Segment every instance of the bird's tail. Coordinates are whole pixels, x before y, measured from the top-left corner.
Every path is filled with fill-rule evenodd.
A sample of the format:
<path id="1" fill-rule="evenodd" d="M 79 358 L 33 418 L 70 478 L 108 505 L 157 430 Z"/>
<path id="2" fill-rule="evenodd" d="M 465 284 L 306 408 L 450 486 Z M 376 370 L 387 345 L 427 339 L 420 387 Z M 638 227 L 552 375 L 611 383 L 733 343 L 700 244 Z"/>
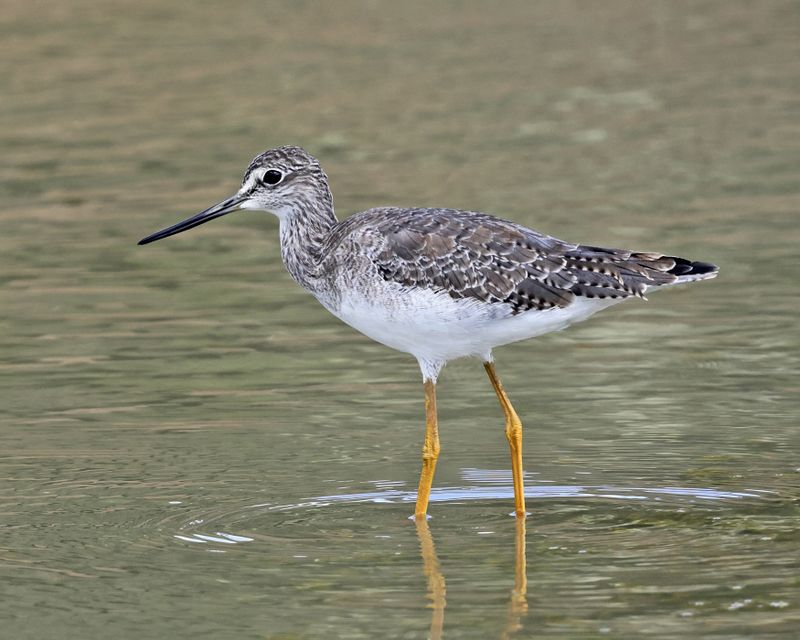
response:
<path id="1" fill-rule="evenodd" d="M 699 261 L 693 261 L 678 257 L 670 256 L 666 256 L 667 259 L 674 261 L 674 266 L 666 272 L 677 277 L 672 284 L 679 284 L 709 279 L 715 278 L 718 273 L 719 269 L 716 265 L 710 263 Z"/>
<path id="2" fill-rule="evenodd" d="M 631 296 L 644 297 L 645 293 L 666 286 L 691 282 L 713 278 L 717 275 L 718 267 L 710 263 L 690 260 L 674 256 L 668 256 L 658 253 L 604 248 L 585 245 L 580 245 L 565 254 L 568 270 L 577 281 L 570 290 L 578 295 L 603 298 L 608 297 L 625 298 Z"/>

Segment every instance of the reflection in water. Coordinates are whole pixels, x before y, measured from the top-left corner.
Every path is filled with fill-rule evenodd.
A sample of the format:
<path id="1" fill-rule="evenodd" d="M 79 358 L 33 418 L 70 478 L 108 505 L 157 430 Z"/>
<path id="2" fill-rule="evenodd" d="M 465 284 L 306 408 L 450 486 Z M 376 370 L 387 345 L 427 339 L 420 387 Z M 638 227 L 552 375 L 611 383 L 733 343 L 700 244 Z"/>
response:
<path id="1" fill-rule="evenodd" d="M 444 624 L 444 612 L 446 605 L 446 585 L 436 553 L 435 544 L 426 519 L 414 519 L 419 541 L 424 573 L 427 579 L 428 597 L 431 602 L 432 613 L 429 634 L 429 640 L 438 640 L 442 637 Z M 526 518 L 516 518 L 515 537 L 515 577 L 508 610 L 508 617 L 501 638 L 510 638 L 512 634 L 522 628 L 522 619 L 527 613 L 526 532 Z"/>
<path id="2" fill-rule="evenodd" d="M 522 627 L 521 620 L 528 612 L 527 595 L 526 535 L 526 518 L 517 517 L 515 532 L 515 581 L 511 596 L 509 607 L 508 622 L 502 638 L 507 638 Z"/>
<path id="3" fill-rule="evenodd" d="M 423 563 L 423 570 L 427 579 L 428 589 L 428 597 L 431 601 L 432 615 L 429 636 L 430 640 L 438 640 L 442 635 L 446 602 L 445 597 L 446 593 L 445 580 L 441 571 L 432 536 L 426 518 L 415 519 L 415 522 Z"/>

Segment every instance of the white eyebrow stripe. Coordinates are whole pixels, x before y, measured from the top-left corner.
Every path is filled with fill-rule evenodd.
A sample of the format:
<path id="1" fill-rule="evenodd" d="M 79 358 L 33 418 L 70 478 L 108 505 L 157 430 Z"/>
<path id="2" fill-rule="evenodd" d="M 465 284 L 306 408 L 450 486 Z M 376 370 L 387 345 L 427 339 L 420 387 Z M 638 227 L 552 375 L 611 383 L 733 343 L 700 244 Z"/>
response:
<path id="1" fill-rule="evenodd" d="M 239 194 L 243 195 L 252 191 L 263 176 L 263 173 L 261 173 L 257 176 L 255 175 L 256 171 L 252 171 L 248 176 L 245 182 L 239 190 Z"/>

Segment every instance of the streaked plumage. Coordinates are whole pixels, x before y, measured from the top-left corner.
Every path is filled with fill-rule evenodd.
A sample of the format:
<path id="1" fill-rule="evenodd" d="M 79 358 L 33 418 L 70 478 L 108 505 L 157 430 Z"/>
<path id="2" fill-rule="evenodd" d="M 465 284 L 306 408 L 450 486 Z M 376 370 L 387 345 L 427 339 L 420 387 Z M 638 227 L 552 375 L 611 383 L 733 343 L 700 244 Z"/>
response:
<path id="1" fill-rule="evenodd" d="M 337 222 L 326 176 L 317 160 L 298 147 L 287 146 L 269 150 L 256 157 L 246 169 L 241 188 L 234 196 L 197 215 L 140 241 L 144 244 L 193 227 L 239 208 L 271 211 L 279 218 L 281 255 L 289 274 L 335 315 L 373 339 L 418 358 L 429 395 L 443 365 L 451 359 L 467 356 L 482 357 L 506 415 L 509 442 L 522 428 L 491 365 L 493 347 L 564 328 L 604 308 L 664 286 L 712 278 L 718 273 L 715 265 L 656 253 L 604 248 L 565 242 L 509 221 L 478 212 L 431 208 L 374 208 Z M 525 511 L 521 496 L 521 436 L 516 437 L 515 488 L 518 514 Z M 432 466 L 422 477 L 432 480 Z M 429 436 L 437 430 L 428 422 Z M 426 496 L 416 515 L 427 505 Z"/>
<path id="2" fill-rule="evenodd" d="M 352 238 L 363 248 L 368 249 L 381 277 L 409 288 L 418 287 L 446 292 L 452 298 L 472 298 L 488 304 L 506 304 L 513 315 L 533 310 L 540 311 L 555 307 L 567 307 L 578 297 L 602 299 L 623 299 L 633 296 L 643 297 L 647 288 L 686 281 L 714 272 L 716 268 L 712 265 L 654 253 L 619 250 L 567 243 L 508 221 L 481 213 L 448 209 L 419 209 L 375 208 L 354 216 L 332 229 L 323 251 L 330 256 L 344 239 Z"/>

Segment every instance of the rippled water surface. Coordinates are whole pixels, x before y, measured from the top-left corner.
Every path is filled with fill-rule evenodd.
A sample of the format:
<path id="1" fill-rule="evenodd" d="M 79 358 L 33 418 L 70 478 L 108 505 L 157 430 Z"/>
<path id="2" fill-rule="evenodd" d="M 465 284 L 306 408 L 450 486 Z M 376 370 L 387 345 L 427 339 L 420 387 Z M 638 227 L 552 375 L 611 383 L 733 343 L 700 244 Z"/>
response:
<path id="1" fill-rule="evenodd" d="M 0 194 L 0 612 L 3 634 L 15 638 L 494 638 L 517 637 L 795 638 L 800 624 L 797 274 L 800 59 L 796 2 L 613 3 L 478 3 L 261 3 L 64 2 L 48 5 L 8 0 L 0 17 L 3 44 Z M 442 447 L 428 523 L 410 522 L 423 432 L 422 388 L 414 361 L 368 341 L 331 317 L 283 273 L 272 216 L 244 213 L 144 248 L 136 240 L 232 193 L 248 160 L 265 147 L 297 143 L 319 156 L 330 177 L 340 216 L 377 204 L 440 205 L 488 210 L 576 242 L 667 251 L 720 264 L 719 279 L 625 304 L 570 330 L 496 351 L 497 366 L 524 421 L 529 519 L 523 524 L 508 516 L 514 504 L 501 414 L 478 362 L 453 362 L 443 374 L 439 392 Z"/>

